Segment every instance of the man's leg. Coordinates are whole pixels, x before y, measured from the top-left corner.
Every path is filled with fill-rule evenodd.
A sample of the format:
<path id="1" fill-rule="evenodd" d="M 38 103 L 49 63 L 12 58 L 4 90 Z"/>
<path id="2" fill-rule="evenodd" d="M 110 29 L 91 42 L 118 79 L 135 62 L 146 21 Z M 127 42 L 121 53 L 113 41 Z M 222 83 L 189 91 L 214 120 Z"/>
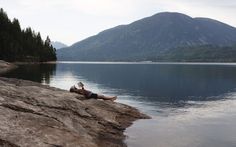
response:
<path id="1" fill-rule="evenodd" d="M 98 94 L 98 99 L 108 100 L 112 100 L 113 101 L 117 99 L 117 96 L 113 96 L 115 97 L 101 95 Z"/>

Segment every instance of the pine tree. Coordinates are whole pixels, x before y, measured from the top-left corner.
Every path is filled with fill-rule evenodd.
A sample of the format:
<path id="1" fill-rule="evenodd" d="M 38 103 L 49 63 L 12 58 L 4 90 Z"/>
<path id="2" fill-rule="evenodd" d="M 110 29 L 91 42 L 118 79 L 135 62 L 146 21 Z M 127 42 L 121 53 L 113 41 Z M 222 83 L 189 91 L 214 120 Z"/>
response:
<path id="1" fill-rule="evenodd" d="M 45 41 L 42 40 L 40 33 L 37 33 L 34 31 L 29 27 L 24 30 L 21 29 L 18 19 L 14 18 L 12 22 L 7 15 L 1 7 L 0 12 L 0 60 L 13 61 L 32 61 L 36 62 L 43 61 L 47 61 L 56 60 L 56 50 L 52 47 L 50 39 L 47 35 L 47 37 Z"/>

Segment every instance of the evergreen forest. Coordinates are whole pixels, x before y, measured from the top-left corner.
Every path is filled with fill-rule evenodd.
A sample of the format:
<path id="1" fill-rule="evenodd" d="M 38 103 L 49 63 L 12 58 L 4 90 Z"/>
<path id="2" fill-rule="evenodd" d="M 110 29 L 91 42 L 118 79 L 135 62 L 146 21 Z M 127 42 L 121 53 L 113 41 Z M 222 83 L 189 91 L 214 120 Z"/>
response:
<path id="1" fill-rule="evenodd" d="M 29 27 L 25 29 L 21 29 L 21 27 L 18 19 L 15 18 L 12 20 L 9 19 L 7 14 L 1 7 L 0 12 L 0 60 L 3 60 L 11 62 L 19 61 L 24 62 L 39 62 L 54 61 L 57 59 L 56 56 L 56 51 L 51 44 L 50 38 L 47 36 L 46 40 L 44 41 L 41 37 L 40 33 L 33 30 Z"/>

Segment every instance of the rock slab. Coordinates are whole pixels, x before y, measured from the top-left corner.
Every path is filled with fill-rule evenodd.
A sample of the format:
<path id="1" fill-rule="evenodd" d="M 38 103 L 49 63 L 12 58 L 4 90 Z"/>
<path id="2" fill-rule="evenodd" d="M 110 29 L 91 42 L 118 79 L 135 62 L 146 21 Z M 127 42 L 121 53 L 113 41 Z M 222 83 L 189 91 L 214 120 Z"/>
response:
<path id="1" fill-rule="evenodd" d="M 16 65 L 6 62 L 2 60 L 0 60 L 0 74 L 8 71 L 13 69 L 17 67 Z"/>

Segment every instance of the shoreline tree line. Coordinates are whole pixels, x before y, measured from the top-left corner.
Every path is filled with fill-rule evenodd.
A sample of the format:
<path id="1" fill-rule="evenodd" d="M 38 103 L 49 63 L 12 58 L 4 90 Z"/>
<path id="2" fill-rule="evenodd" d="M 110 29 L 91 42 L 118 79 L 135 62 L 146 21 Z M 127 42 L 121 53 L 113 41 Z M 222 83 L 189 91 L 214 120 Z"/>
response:
<path id="1" fill-rule="evenodd" d="M 47 36 L 46 40 L 44 41 L 41 37 L 40 33 L 33 30 L 29 27 L 25 29 L 21 29 L 19 21 L 15 18 L 11 21 L 8 17 L 6 12 L 1 8 L 0 11 L 0 60 L 3 60 L 11 62 L 17 61 L 30 62 L 40 62 L 53 61 L 57 60 L 56 54 L 56 50 L 51 44 L 50 38 Z"/>

